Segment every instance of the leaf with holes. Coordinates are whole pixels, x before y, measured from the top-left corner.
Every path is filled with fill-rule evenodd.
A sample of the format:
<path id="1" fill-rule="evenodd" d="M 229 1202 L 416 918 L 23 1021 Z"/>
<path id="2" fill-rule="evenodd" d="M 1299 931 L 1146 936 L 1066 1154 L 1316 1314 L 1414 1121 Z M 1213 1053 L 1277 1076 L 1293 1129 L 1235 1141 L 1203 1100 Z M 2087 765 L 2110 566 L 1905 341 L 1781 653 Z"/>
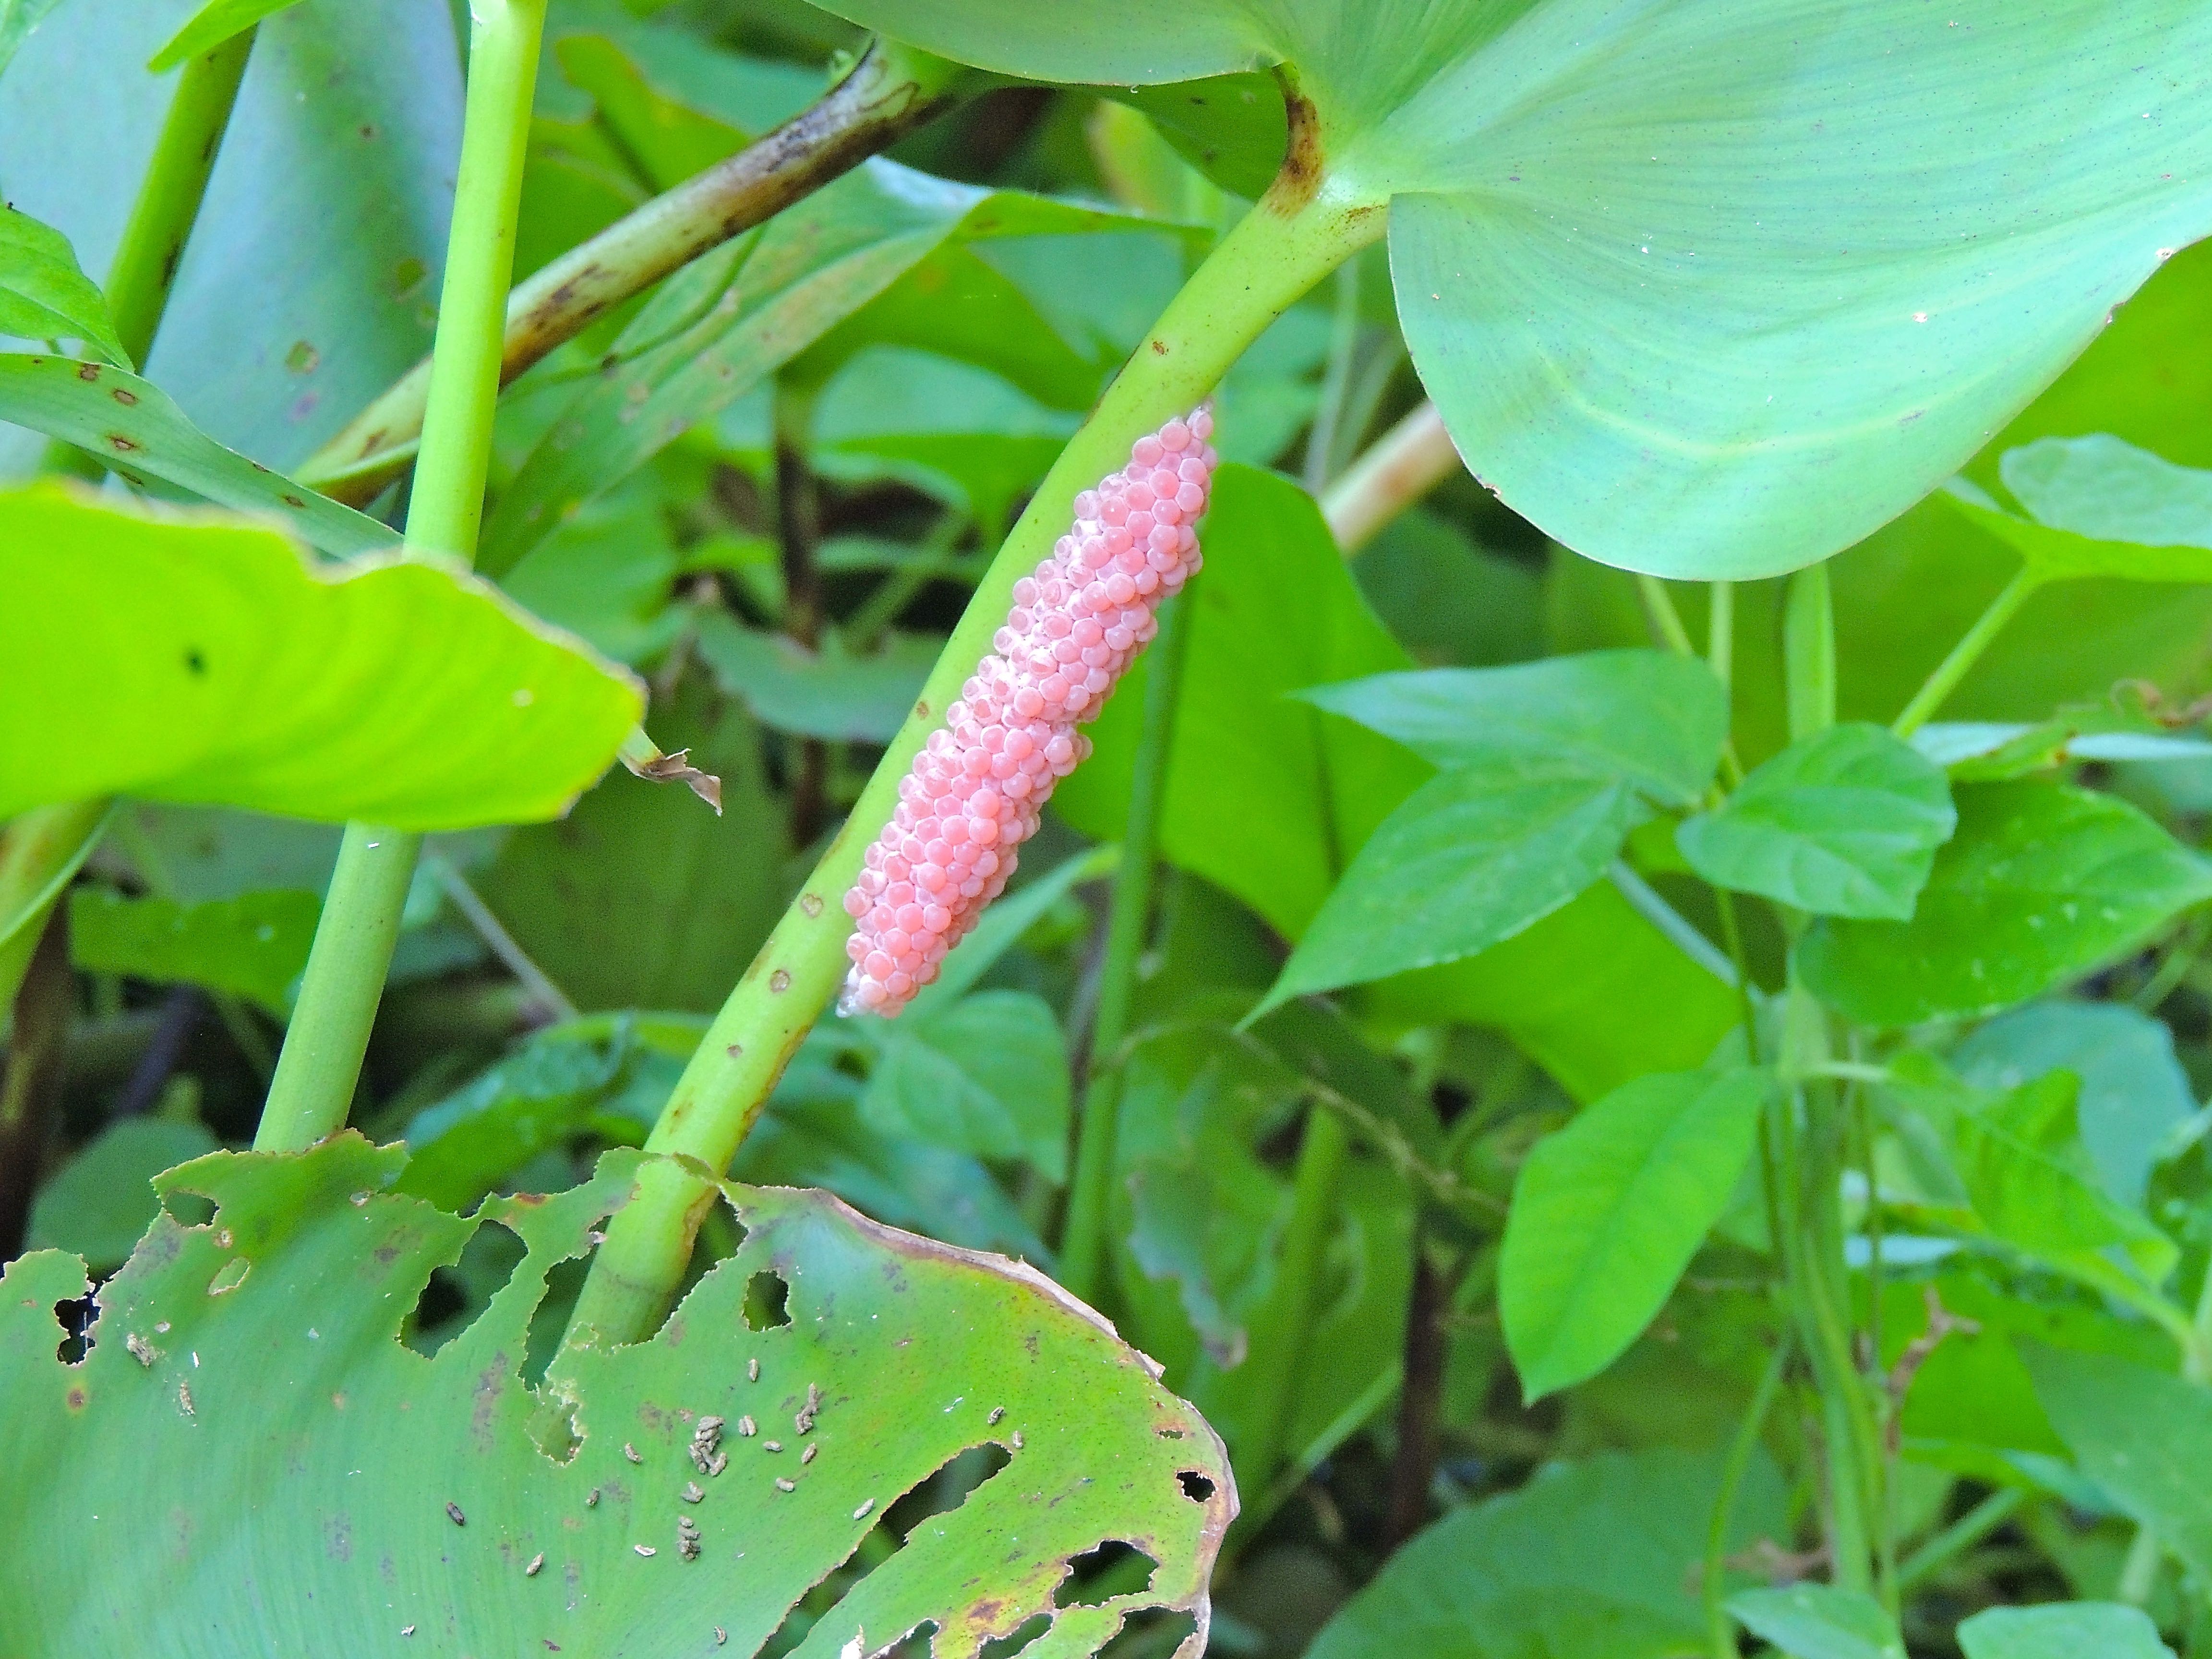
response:
<path id="1" fill-rule="evenodd" d="M 149 799 L 222 804 L 295 817 L 377 823 L 426 831 L 554 817 L 608 765 L 642 709 L 636 682 L 537 624 L 473 577 L 424 561 L 376 562 L 330 577 L 307 568 L 295 545 L 274 531 L 204 514 L 187 519 L 112 509 L 49 485 L 0 495 L 0 819 L 33 806 L 126 792 Z"/>
<path id="2" fill-rule="evenodd" d="M 272 519 L 317 550 L 340 558 L 395 548 L 401 538 L 386 525 L 298 484 L 217 442 L 198 428 L 159 386 L 120 368 L 58 356 L 13 354 L 0 356 L 0 418 L 43 433 L 93 453 L 135 484 L 155 478 L 223 507 Z"/>
<path id="3" fill-rule="evenodd" d="M 1622 7 L 1602 0 L 830 0 L 831 10 L 967 63 L 1029 77 L 1135 87 L 1283 65 L 1310 121 L 1293 143 L 1294 168 L 1349 205 L 1388 206 L 1390 267 L 1407 346 L 1463 457 L 1505 501 L 1565 544 L 1601 561 L 1675 577 L 1752 577 L 1799 567 L 1861 539 L 1937 485 L 2077 355 L 2166 257 L 2212 229 L 2212 15 L 2191 0 L 2055 0 L 2033 6 L 1972 0 L 1939 11 L 1918 0 L 1760 0 Z"/>
<path id="4" fill-rule="evenodd" d="M 647 1342 L 570 1355 L 542 1388 L 524 1375 L 523 1358 L 548 1273 L 628 1198 L 635 1154 L 611 1154 L 593 1182 L 550 1199 L 500 1198 L 468 1219 L 388 1191 L 405 1154 L 345 1134 L 301 1155 L 214 1154 L 163 1177 L 168 1193 L 201 1192 L 218 1206 L 204 1226 L 159 1217 L 129 1265 L 101 1288 L 86 1356 L 61 1361 L 54 1305 L 87 1290 L 76 1259 L 43 1252 L 9 1265 L 0 1311 L 0 1649 L 30 1656 L 123 1650 L 159 1659 L 219 1643 L 228 1652 L 404 1650 L 408 1630 L 453 1653 L 560 1650 L 626 1658 L 760 1650 L 817 1583 L 799 1658 L 879 1650 L 927 1626 L 946 1659 L 1048 1618 L 1042 1653 L 1090 1653 L 1139 1610 L 1163 1608 L 1187 1620 L 1194 1654 L 1207 1628 L 1206 1573 L 1236 1504 L 1219 1441 L 1103 1323 L 1029 1268 L 876 1226 L 821 1193 L 725 1188 L 744 1236 Z M 397 1340 L 428 1279 L 489 1220 L 520 1237 L 524 1256 L 483 1315 L 426 1358 Z M 1152 1563 L 1144 1587 L 1104 1597 L 1071 1580 L 1071 1564 L 1114 1544 Z M 944 1470 L 974 1488 L 945 1511 Z"/>

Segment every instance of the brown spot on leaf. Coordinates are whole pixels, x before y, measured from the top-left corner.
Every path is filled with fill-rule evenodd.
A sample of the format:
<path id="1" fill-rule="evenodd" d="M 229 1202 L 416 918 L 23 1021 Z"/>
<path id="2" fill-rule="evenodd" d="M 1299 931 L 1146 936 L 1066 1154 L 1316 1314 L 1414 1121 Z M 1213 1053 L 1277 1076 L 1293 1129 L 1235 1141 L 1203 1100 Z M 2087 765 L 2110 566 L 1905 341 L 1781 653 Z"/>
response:
<path id="1" fill-rule="evenodd" d="M 118 453 L 136 453 L 142 446 L 122 434 L 112 433 L 106 435 L 106 442 Z"/>
<path id="2" fill-rule="evenodd" d="M 118 404 L 126 406 L 135 406 L 141 401 L 137 395 L 126 387 L 118 386 L 112 389 L 111 395 Z"/>
<path id="3" fill-rule="evenodd" d="M 100 377 L 100 369 L 98 365 L 86 363 L 78 367 L 77 378 L 85 382 L 97 382 Z"/>
<path id="4" fill-rule="evenodd" d="M 66 1398 L 69 1408 L 73 1411 L 82 1411 L 88 1401 L 87 1392 L 82 1386 L 73 1386 L 68 1392 Z"/>

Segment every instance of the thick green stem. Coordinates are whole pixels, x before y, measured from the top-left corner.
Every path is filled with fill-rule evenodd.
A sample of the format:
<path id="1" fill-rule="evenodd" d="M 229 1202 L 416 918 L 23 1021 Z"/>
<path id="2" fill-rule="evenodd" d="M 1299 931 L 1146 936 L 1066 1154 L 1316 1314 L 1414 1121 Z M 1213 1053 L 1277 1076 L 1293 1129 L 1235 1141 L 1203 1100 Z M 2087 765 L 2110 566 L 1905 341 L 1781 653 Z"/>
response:
<path id="1" fill-rule="evenodd" d="M 1668 650 L 1680 656 L 1695 657 L 1695 648 L 1669 593 L 1661 579 L 1640 573 L 1637 577 L 1638 594 L 1650 626 Z"/>
<path id="2" fill-rule="evenodd" d="M 1193 605 L 1188 591 L 1161 607 L 1158 635 L 1148 653 L 1147 680 L 1122 856 L 1109 913 L 1066 1229 L 1060 1253 L 1060 1281 L 1073 1294 L 1095 1305 L 1103 1285 L 1107 1231 L 1111 1223 L 1122 1042 L 1127 1035 L 1139 965 L 1150 927 L 1162 805 Z"/>
<path id="3" fill-rule="evenodd" d="M 506 305 L 501 384 L 510 381 L 609 311 L 703 253 L 772 216 L 935 117 L 982 82 L 971 73 L 915 49 L 879 39 L 822 100 L 744 149 L 649 202 L 602 233 L 551 262 L 516 287 Z M 357 505 L 370 500 L 412 462 L 424 423 L 433 364 L 428 359 L 376 399 L 295 475 L 337 499 Z"/>
<path id="4" fill-rule="evenodd" d="M 1336 296 L 1331 343 L 1320 395 L 1309 434 L 1302 477 L 1307 490 L 1317 497 L 1325 490 L 1334 471 L 1332 463 L 1351 381 L 1352 360 L 1359 336 L 1359 267 L 1356 261 L 1346 261 L 1335 273 Z"/>
<path id="5" fill-rule="evenodd" d="M 1709 585 L 1708 637 L 1707 659 L 1710 667 L 1724 689 L 1732 688 L 1733 646 L 1735 586 L 1732 580 L 1715 580 Z"/>
<path id="6" fill-rule="evenodd" d="M 1072 520 L 1073 497 L 1123 464 L 1133 440 L 1200 403 L 1260 332 L 1317 281 L 1385 229 L 1383 205 L 1312 191 L 1310 175 L 1285 175 L 1230 233 L 1164 313 L 1033 495 L 983 579 L 907 720 L 838 834 L 730 997 L 678 1084 L 646 1147 L 724 1171 L 787 1063 L 845 973 L 848 921 L 838 902 L 857 874 L 866 844 L 891 814 L 898 781 L 1005 620 L 1015 581 L 1043 559 Z M 655 1328 L 689 1262 L 703 1176 L 673 1162 L 643 1165 L 636 1194 L 611 1224 L 568 1332 L 568 1345 L 633 1341 Z"/>
<path id="7" fill-rule="evenodd" d="M 1807 567 L 1791 577 L 1785 602 L 1784 641 L 1790 735 L 1794 742 L 1834 725 L 1837 708 L 1836 664 L 1832 592 L 1826 563 Z"/>
<path id="8" fill-rule="evenodd" d="M 1727 1544 L 1736 1497 L 1785 1376 L 1793 1345 L 1787 1332 L 1780 1338 L 1729 1450 L 1708 1530 L 1700 1589 L 1713 1659 L 1741 1659 L 1733 1625 L 1725 1610 Z"/>
<path id="9" fill-rule="evenodd" d="M 465 558 L 472 556 L 480 522 L 500 378 L 503 324 L 546 0 L 475 0 L 463 145 L 423 429 L 423 447 L 407 527 L 409 546 Z M 259 1150 L 298 1150 L 334 1132 L 345 1121 L 398 932 L 401 912 L 420 848 L 420 837 L 372 825 L 349 825 L 255 1143 Z"/>
<path id="10" fill-rule="evenodd" d="M 1898 737 L 1908 738 L 1931 718 L 2028 597 L 2042 585 L 2041 579 L 2024 568 L 2008 583 L 1929 676 L 1894 721 L 1891 729 Z"/>
<path id="11" fill-rule="evenodd" d="M 1270 1331 L 1267 1351 L 1282 1356 L 1251 1419 L 1237 1458 L 1240 1483 L 1263 1492 L 1283 1462 L 1299 1401 L 1314 1321 L 1322 1302 L 1322 1261 L 1336 1216 L 1338 1186 L 1348 1152 L 1350 1131 L 1341 1115 L 1316 1106 L 1309 1109 L 1294 1176 L 1292 1208 L 1285 1232 L 1279 1270 L 1281 1316 Z"/>

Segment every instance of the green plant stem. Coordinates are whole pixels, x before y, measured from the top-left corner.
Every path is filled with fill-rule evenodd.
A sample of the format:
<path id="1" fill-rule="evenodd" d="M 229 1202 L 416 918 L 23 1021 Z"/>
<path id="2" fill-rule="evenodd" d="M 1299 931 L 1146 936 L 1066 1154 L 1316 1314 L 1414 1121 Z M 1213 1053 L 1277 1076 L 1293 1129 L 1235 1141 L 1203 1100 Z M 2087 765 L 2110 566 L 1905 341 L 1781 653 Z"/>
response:
<path id="1" fill-rule="evenodd" d="M 1707 659 L 1710 667 L 1724 689 L 1732 689 L 1733 646 L 1735 584 L 1729 580 L 1716 580 L 1709 583 L 1708 640 Z"/>
<path id="2" fill-rule="evenodd" d="M 1760 1064 L 1757 1000 L 1749 974 L 1734 895 L 1727 889 L 1712 887 L 1723 939 L 1734 971 L 1745 1039 L 1747 1064 L 1755 1066 Z"/>
<path id="3" fill-rule="evenodd" d="M 1650 624 L 1661 642 L 1670 653 L 1686 657 L 1696 657 L 1697 652 L 1664 582 L 1656 577 L 1640 573 L 1637 577 L 1638 594 Z"/>
<path id="4" fill-rule="evenodd" d="M 1905 1560 L 1898 1569 L 1897 1580 L 1900 1594 L 1915 1589 L 2001 1527 L 2021 1508 L 2028 1495 L 2023 1487 L 2002 1487 L 1929 1540 Z"/>
<path id="5" fill-rule="evenodd" d="M 500 378 L 503 324 L 546 0 L 476 0 L 461 157 L 423 428 L 423 449 L 406 527 L 410 548 L 470 558 L 480 523 Z M 337 1130 L 346 1119 L 399 929 L 401 914 L 421 846 L 421 837 L 368 824 L 348 826 L 255 1142 L 258 1150 L 299 1150 Z"/>
<path id="6" fill-rule="evenodd" d="M 108 800 L 60 804 L 27 811 L 0 827 L 0 1009 L 12 1003 L 50 913 L 95 843 L 113 807 Z"/>
<path id="7" fill-rule="evenodd" d="M 2043 584 L 2040 579 L 2024 568 L 2007 584 L 1929 677 L 1893 722 L 1891 730 L 1899 738 L 1909 738 L 1930 719 L 2026 600 Z"/>
<path id="8" fill-rule="evenodd" d="M 1193 605 L 1188 588 L 1161 608 L 1158 633 L 1147 653 L 1147 677 L 1121 860 L 1111 899 L 1066 1227 L 1060 1253 L 1060 1280 L 1074 1296 L 1096 1305 L 1105 1285 L 1106 1242 L 1113 1210 L 1122 1044 L 1127 1034 L 1140 957 L 1151 928 L 1162 808 Z"/>
<path id="9" fill-rule="evenodd" d="M 1837 702 L 1836 665 L 1832 590 L 1826 564 L 1807 566 L 1790 579 L 1785 602 L 1784 625 L 1790 736 L 1795 741 L 1823 731 L 1835 724 Z"/>
<path id="10" fill-rule="evenodd" d="M 1284 1298 L 1280 1322 L 1271 1332 L 1267 1351 L 1282 1357 L 1261 1394 L 1239 1449 L 1239 1474 L 1255 1490 L 1266 1491 L 1285 1459 L 1290 1431 L 1296 1417 L 1314 1321 L 1322 1300 L 1321 1271 L 1322 1258 L 1336 1215 L 1338 1190 L 1350 1143 L 1349 1130 L 1341 1116 L 1316 1106 L 1309 1109 L 1294 1175 L 1291 1214 L 1285 1231 L 1279 1268 L 1279 1294 Z"/>
<path id="11" fill-rule="evenodd" d="M 1322 386 L 1309 434 L 1303 469 L 1303 481 L 1310 494 L 1320 497 L 1330 479 L 1334 453 L 1351 380 L 1352 360 L 1359 336 L 1359 270 L 1358 261 L 1346 261 L 1334 274 L 1336 291 L 1331 341 Z"/>
<path id="12" fill-rule="evenodd" d="M 1348 202 L 1301 175 L 1286 174 L 1226 236 L 1163 313 L 1035 493 L 981 580 L 905 723 L 891 741 L 854 809 L 717 1016 L 647 1142 L 647 1151 L 690 1161 L 645 1164 L 632 1201 L 613 1218 L 568 1328 L 567 1345 L 633 1341 L 655 1328 L 688 1264 L 696 1217 L 712 1192 L 703 1177 L 725 1171 L 784 1067 L 844 974 L 848 920 L 837 902 L 856 876 L 866 845 L 891 813 L 898 781 L 1005 619 L 1015 581 L 1041 562 L 1072 520 L 1073 497 L 1122 464 L 1133 440 L 1203 400 L 1253 339 L 1321 277 L 1383 232 L 1387 217 L 1381 203 Z"/>
<path id="13" fill-rule="evenodd" d="M 2115 1590 L 2116 1600 L 2139 1608 L 2147 1606 L 2155 1588 L 2164 1552 L 2154 1530 L 2146 1524 L 2137 1528 L 2124 1561 Z"/>
<path id="14" fill-rule="evenodd" d="M 1787 1331 L 1780 1338 L 1733 1440 L 1723 1467 L 1722 1482 L 1709 1524 L 1700 1589 L 1713 1659 L 1741 1659 L 1733 1625 L 1725 1610 L 1727 1541 L 1737 1494 L 1785 1376 L 1793 1345 Z"/>
<path id="15" fill-rule="evenodd" d="M 616 307 L 702 254 L 771 217 L 982 88 L 985 78 L 914 48 L 879 38 L 842 80 L 811 106 L 736 155 L 678 185 L 532 275 L 507 300 L 499 384 L 512 380 Z M 376 399 L 299 470 L 295 477 L 342 501 L 362 505 L 406 470 L 425 424 L 434 360 L 426 360 Z"/>

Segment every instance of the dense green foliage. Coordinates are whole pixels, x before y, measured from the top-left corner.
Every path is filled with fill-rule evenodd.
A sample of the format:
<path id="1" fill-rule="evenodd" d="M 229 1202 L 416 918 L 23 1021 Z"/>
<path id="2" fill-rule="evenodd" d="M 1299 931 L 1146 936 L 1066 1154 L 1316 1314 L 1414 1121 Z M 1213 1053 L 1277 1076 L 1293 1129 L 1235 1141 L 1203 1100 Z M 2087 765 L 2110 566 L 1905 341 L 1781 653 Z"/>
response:
<path id="1" fill-rule="evenodd" d="M 507 1651 L 1364 1659 L 2212 1659 L 2212 9 L 2201 0 L 0 0 L 0 1647 L 11 1655 Z M 1219 449 L 1198 575 L 1101 712 L 1012 884 L 897 1021 L 831 1014 L 861 848 L 1084 489 L 1208 394 Z"/>

